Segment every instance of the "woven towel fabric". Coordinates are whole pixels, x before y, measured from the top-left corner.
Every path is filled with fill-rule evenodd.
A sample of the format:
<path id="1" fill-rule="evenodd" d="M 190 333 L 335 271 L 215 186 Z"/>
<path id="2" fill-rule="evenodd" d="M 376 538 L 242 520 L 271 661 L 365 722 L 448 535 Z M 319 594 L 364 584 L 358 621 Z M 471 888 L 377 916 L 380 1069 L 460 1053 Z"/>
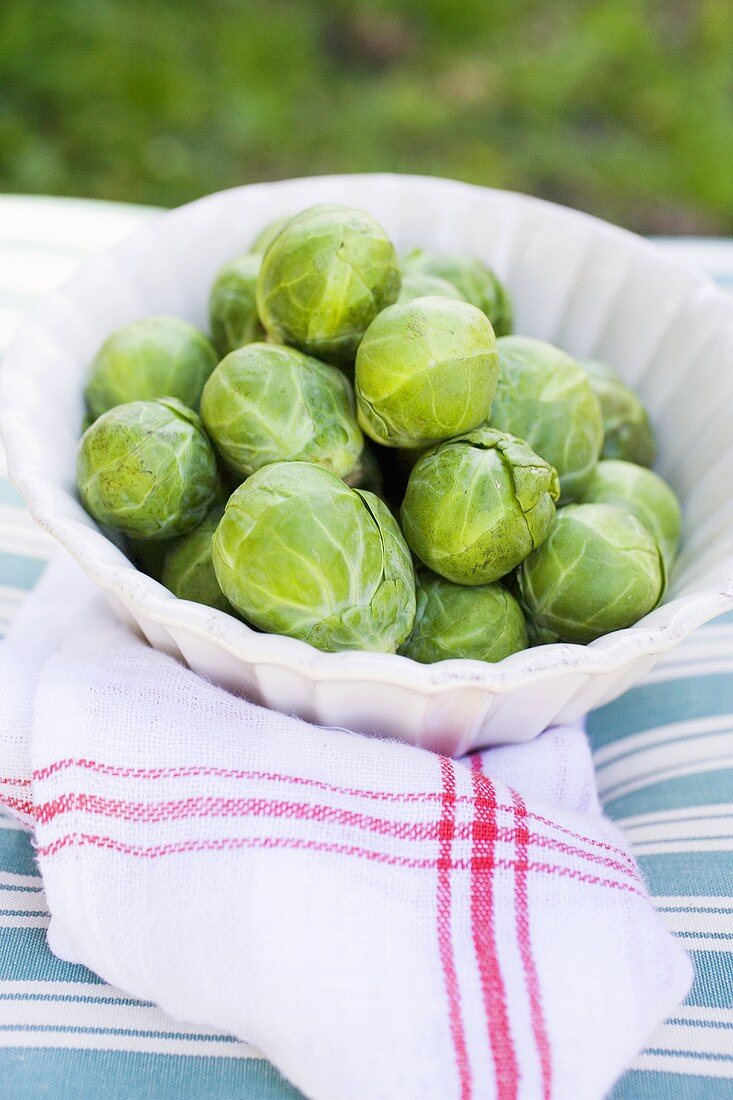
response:
<path id="1" fill-rule="evenodd" d="M 33 819 L 36 851 L 52 916 L 47 938 L 55 953 L 84 962 L 116 986 L 164 1006 L 174 1017 L 251 1039 L 313 1100 L 467 1100 L 602 1099 L 654 1028 L 686 996 L 691 980 L 689 961 L 657 915 L 618 833 L 600 813 L 586 738 L 579 728 L 549 729 L 538 739 L 454 761 L 412 746 L 310 725 L 230 695 L 150 647 L 112 615 L 92 584 L 66 556 L 50 569 L 15 621 L 0 656 L 0 775 L 19 764 L 16 736 L 6 759 L 6 730 L 26 730 L 27 760 L 16 779 L 28 793 L 18 812 Z M 39 669 L 26 659 L 32 641 L 56 633 L 59 622 L 66 637 Z M 25 691 L 13 690 L 23 680 L 37 683 L 29 726 Z"/>
<path id="2" fill-rule="evenodd" d="M 711 760 L 709 735 L 730 735 L 733 688 L 732 622 L 706 628 L 655 673 L 653 682 L 591 717 L 591 733 L 600 753 L 618 738 L 633 738 L 651 728 L 683 759 L 659 784 L 634 778 L 633 767 L 649 762 L 641 752 L 624 753 L 609 776 L 607 810 L 628 819 L 632 841 L 636 824 L 641 863 L 670 925 L 692 950 L 698 977 L 687 1005 L 659 1034 L 619 1085 L 614 1096 L 668 1098 L 722 1096 L 733 1075 L 733 954 L 728 949 L 733 931 L 733 888 L 726 860 L 733 834 L 732 775 Z M 80 967 L 58 962 L 45 947 L 46 910 L 28 838 L 7 820 L 0 841 L 0 1082 L 13 1081 L 12 1100 L 43 1094 L 51 1098 L 97 1096 L 106 1091 L 111 1097 L 176 1096 L 258 1097 L 285 1100 L 298 1094 L 245 1045 L 185 1031 L 156 1009 L 119 994 Z M 6 344 L 24 309 L 73 270 L 86 251 L 119 238 L 148 213 L 103 204 L 6 198 L 0 201 L 0 343 Z M 49 546 L 29 523 L 12 488 L 0 478 L 0 623 L 7 623 L 42 569 Z M 666 247 L 706 268 L 723 283 L 733 283 L 733 246 L 725 242 L 666 242 Z M 689 837 L 689 807 L 708 802 L 711 819 L 704 823 L 704 842 Z M 666 835 L 649 836 L 634 819 L 649 813 L 667 822 Z M 636 792 L 612 787 L 617 782 L 637 783 Z M 694 723 L 712 723 L 705 734 Z"/>

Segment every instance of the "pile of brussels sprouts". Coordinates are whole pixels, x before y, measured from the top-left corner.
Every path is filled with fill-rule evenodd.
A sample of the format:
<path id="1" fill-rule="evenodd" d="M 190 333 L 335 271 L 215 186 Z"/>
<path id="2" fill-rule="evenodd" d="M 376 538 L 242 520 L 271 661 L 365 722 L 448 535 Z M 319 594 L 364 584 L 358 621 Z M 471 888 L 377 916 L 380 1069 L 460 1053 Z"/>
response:
<path id="1" fill-rule="evenodd" d="M 497 661 L 530 645 L 561 640 L 581 644 L 636 622 L 660 602 L 680 536 L 680 509 L 671 488 L 649 468 L 656 454 L 652 427 L 640 399 L 602 362 L 579 362 L 542 340 L 512 334 L 512 303 L 493 271 L 478 259 L 414 250 L 400 261 L 387 234 L 367 213 L 343 206 L 316 206 L 266 227 L 246 253 L 222 267 L 210 292 L 210 339 L 185 320 L 150 316 L 111 333 L 93 361 L 86 396 L 90 424 L 78 445 L 78 488 L 85 507 L 99 523 L 125 535 L 130 557 L 178 596 L 235 614 L 257 629 L 296 637 L 322 650 L 398 651 L 425 664 L 452 657 Z"/>

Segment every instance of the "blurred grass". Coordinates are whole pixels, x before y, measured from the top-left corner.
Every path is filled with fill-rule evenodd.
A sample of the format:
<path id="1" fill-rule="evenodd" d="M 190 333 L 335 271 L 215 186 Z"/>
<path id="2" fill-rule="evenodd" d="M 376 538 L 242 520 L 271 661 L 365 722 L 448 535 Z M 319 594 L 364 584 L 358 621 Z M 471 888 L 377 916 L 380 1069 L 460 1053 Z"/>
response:
<path id="1" fill-rule="evenodd" d="M 729 0 L 408 0 L 326 3 L 310 0 L 7 0 L 0 8 L 0 190 L 78 195 L 171 205 L 242 182 L 324 172 L 388 170 L 437 174 L 527 191 L 577 206 L 644 232 L 733 232 L 733 3 Z"/>

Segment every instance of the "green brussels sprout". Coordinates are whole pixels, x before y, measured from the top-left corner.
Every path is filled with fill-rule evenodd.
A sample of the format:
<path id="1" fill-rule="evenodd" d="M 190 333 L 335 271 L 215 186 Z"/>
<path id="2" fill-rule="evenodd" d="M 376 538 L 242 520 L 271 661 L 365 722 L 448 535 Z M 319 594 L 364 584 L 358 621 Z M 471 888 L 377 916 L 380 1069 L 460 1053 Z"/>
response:
<path id="1" fill-rule="evenodd" d="M 511 300 L 506 289 L 489 266 L 478 259 L 450 254 L 434 253 L 416 247 L 405 257 L 403 265 L 405 277 L 417 275 L 427 275 L 436 276 L 454 285 L 466 300 L 484 312 L 491 322 L 497 337 L 511 333 L 513 325 L 513 312 Z"/>
<path id="2" fill-rule="evenodd" d="M 417 572 L 417 610 L 412 633 L 399 652 L 422 663 L 461 658 L 496 662 L 511 654 L 527 648 L 527 632 L 523 613 L 516 599 L 499 583 L 473 586 L 457 585 L 425 570 Z"/>
<path id="3" fill-rule="evenodd" d="M 261 255 L 266 251 L 269 246 L 291 219 L 293 215 L 286 215 L 278 218 L 267 224 L 257 235 L 250 245 L 249 252 Z"/>
<path id="4" fill-rule="evenodd" d="M 292 345 L 323 360 L 343 366 L 352 363 L 358 345 L 367 327 L 379 311 L 396 300 L 400 287 L 400 274 L 393 245 L 380 225 L 366 213 L 344 206 L 315 206 L 294 217 L 273 240 L 264 255 L 257 285 L 258 312 L 267 332 L 279 342 Z"/>
<path id="5" fill-rule="evenodd" d="M 218 491 L 218 480 L 215 456 L 198 416 L 175 399 L 165 398 L 146 402 L 140 401 L 117 406 L 102 415 L 82 436 L 77 455 L 77 478 L 80 495 L 85 508 L 97 521 L 136 539 L 161 540 L 184 534 L 201 521 Z"/>
<path id="6" fill-rule="evenodd" d="M 404 274 L 402 278 L 400 292 L 397 299 L 398 303 L 410 302 L 417 298 L 432 296 L 440 296 L 462 301 L 467 300 L 458 288 L 446 280 L 437 276 L 417 272 Z"/>
<path id="7" fill-rule="evenodd" d="M 116 330 L 105 340 L 94 359 L 85 393 L 88 408 L 94 419 L 115 406 L 141 400 L 150 400 L 161 397 L 175 397 L 190 408 L 197 409 L 204 384 L 216 365 L 217 355 L 210 341 L 193 325 L 174 317 L 154 316 L 130 323 Z"/>
<path id="8" fill-rule="evenodd" d="M 358 417 L 361 427 L 376 442 L 393 447 L 420 448 L 472 429 L 488 418 L 497 383 L 498 359 L 492 326 L 483 313 L 470 304 L 436 296 L 390 306 L 378 315 L 367 330 L 357 352 L 355 382 Z"/>
<path id="9" fill-rule="evenodd" d="M 609 459 L 621 459 L 643 466 L 650 466 L 654 463 L 656 449 L 653 429 L 647 411 L 637 394 L 620 380 L 609 373 L 602 373 L 602 365 L 595 361 L 582 361 L 578 364 L 587 372 L 591 386 L 601 406 L 604 430 L 604 441 L 601 457 Z"/>
<path id="10" fill-rule="evenodd" d="M 517 574 L 521 600 L 530 623 L 530 632 L 539 642 L 564 641 L 585 644 L 609 632 L 629 627 L 653 609 L 661 599 L 665 585 L 664 562 L 657 543 L 643 524 L 629 512 L 612 504 L 577 504 L 559 510 L 555 524 L 546 541 L 523 562 Z"/>
<path id="11" fill-rule="evenodd" d="M 225 355 L 235 349 L 263 338 L 264 331 L 257 315 L 256 302 L 256 284 L 262 256 L 254 254 L 247 254 L 234 259 L 220 269 L 211 290 L 209 300 L 209 318 L 212 337 L 221 354 Z"/>
<path id="12" fill-rule="evenodd" d="M 632 513 L 654 536 L 663 554 L 667 570 L 670 569 L 676 555 L 681 532 L 681 514 L 679 502 L 670 486 L 655 472 L 622 460 L 606 460 L 599 462 L 584 492 L 582 503 L 604 503 L 619 506 Z"/>
<path id="13" fill-rule="evenodd" d="M 485 426 L 436 447 L 421 457 L 411 472 L 401 511 L 402 527 L 408 544 L 416 556 L 434 572 L 458 584 L 483 585 L 504 577 L 547 538 L 555 518 L 555 501 L 559 495 L 557 472 L 522 440 Z"/>
<path id="14" fill-rule="evenodd" d="M 219 587 L 212 560 L 212 538 L 224 512 L 224 505 L 217 504 L 209 510 L 203 521 L 192 531 L 167 546 L 160 581 L 178 598 L 192 601 L 234 614 L 233 609 Z"/>
<path id="15" fill-rule="evenodd" d="M 528 337 L 510 336 L 497 341 L 499 356 L 499 381 L 491 415 L 492 426 L 523 438 L 544 458 L 555 467 L 559 475 L 563 502 L 578 498 L 589 481 L 603 445 L 603 424 L 600 406 L 585 371 L 563 352 L 544 341 Z"/>
<path id="16" fill-rule="evenodd" d="M 272 344 L 254 343 L 234 351 L 221 361 L 205 386 L 201 404 L 201 413 L 206 429 L 219 452 L 231 469 L 245 478 L 265 464 L 283 460 L 309 461 L 325 466 L 346 479 L 359 475 L 359 463 L 364 443 L 363 435 L 355 420 L 351 385 L 343 372 L 291 348 Z"/>
<path id="17" fill-rule="evenodd" d="M 354 649 L 394 652 L 410 633 L 415 615 L 414 569 L 408 549 L 396 522 L 385 505 L 370 492 L 351 489 L 332 472 L 309 462 L 274 463 L 259 470 L 234 492 L 213 538 L 214 569 L 223 593 L 246 619 L 264 630 L 289 635 L 326 651 Z"/>

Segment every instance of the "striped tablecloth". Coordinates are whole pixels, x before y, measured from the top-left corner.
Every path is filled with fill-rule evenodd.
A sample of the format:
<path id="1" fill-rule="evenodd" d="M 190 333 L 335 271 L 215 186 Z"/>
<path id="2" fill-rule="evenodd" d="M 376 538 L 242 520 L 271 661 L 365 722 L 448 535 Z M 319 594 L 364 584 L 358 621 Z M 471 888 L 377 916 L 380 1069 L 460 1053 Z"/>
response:
<path id="1" fill-rule="evenodd" d="M 692 953 L 697 979 L 687 1003 L 660 1029 L 614 1091 L 613 1100 L 697 1100 L 733 1096 L 733 616 L 704 628 L 622 699 L 594 713 L 588 722 L 605 809 L 627 832 L 661 912 Z M 83 968 L 61 963 L 45 947 L 46 908 L 29 838 L 7 818 L 0 818 L 0 1096 L 9 1100 L 84 1100 L 106 1095 L 112 1100 L 213 1098 L 225 1100 L 293 1100 L 299 1095 L 256 1051 L 226 1036 L 180 1025 L 159 1010 L 113 990 Z M 123 238 L 152 211 L 96 202 L 7 196 L 0 199 L 0 351 L 6 347 L 26 310 L 73 272 L 86 254 Z M 41 572 L 51 549 L 47 539 L 33 527 L 5 473 L 0 455 L 0 634 Z M 663 246 L 733 288 L 733 242 L 689 239 L 662 242 Z"/>

